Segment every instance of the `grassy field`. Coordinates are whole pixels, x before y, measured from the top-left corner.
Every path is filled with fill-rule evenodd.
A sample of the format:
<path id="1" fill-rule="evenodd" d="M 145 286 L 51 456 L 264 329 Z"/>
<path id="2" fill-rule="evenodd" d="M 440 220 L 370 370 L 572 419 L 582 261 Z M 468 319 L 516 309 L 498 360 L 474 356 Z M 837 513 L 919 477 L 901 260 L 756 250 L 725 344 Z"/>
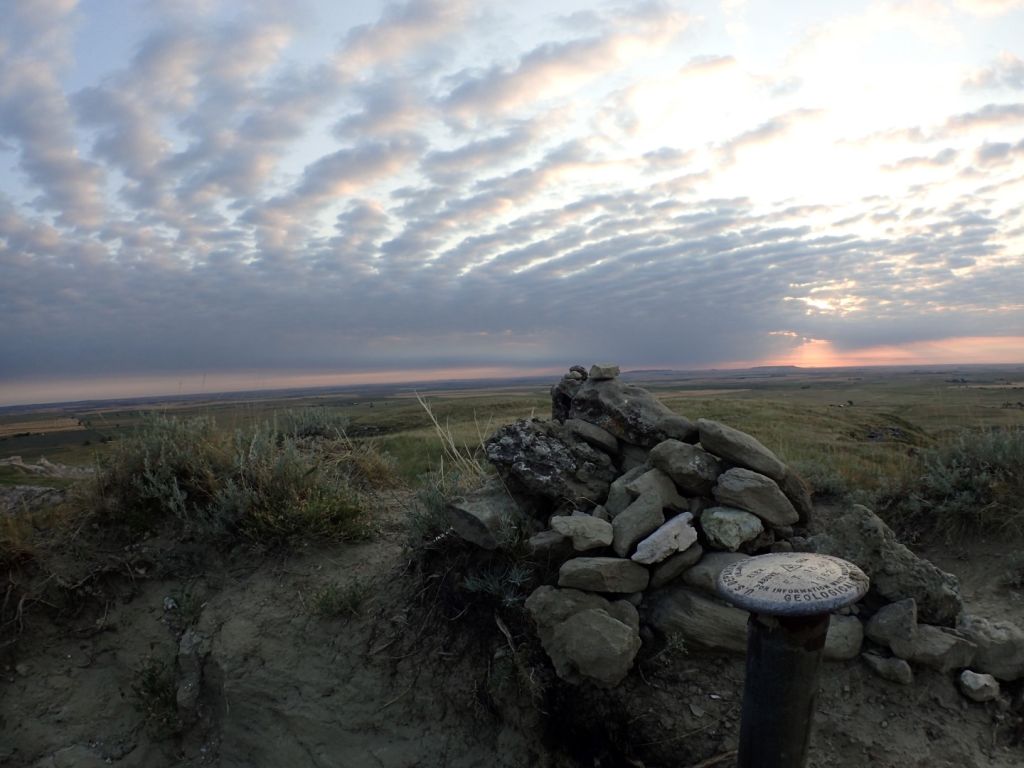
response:
<path id="1" fill-rule="evenodd" d="M 627 378 L 649 388 L 672 409 L 688 417 L 717 419 L 753 434 L 786 460 L 799 466 L 816 485 L 834 483 L 869 490 L 916 471 L 920 452 L 948 441 L 961 431 L 1024 426 L 1024 366 L 920 371 L 904 369 L 770 370 L 691 374 L 630 374 Z M 163 401 L 154 403 L 10 411 L 0 415 L 0 458 L 17 455 L 30 462 L 44 456 L 53 462 L 88 464 L 130 434 L 150 412 L 211 418 L 221 430 L 231 431 L 314 407 L 343 419 L 351 439 L 370 441 L 395 458 L 399 473 L 409 481 L 442 464 L 442 453 L 432 423 L 413 392 L 397 389 L 389 391 L 260 398 Z M 497 427 L 517 418 L 549 416 L 548 387 L 481 384 L 477 389 L 421 389 L 440 424 L 447 426 L 458 441 L 472 448 Z M 0 483 L 17 481 L 17 473 L 0 466 Z"/>

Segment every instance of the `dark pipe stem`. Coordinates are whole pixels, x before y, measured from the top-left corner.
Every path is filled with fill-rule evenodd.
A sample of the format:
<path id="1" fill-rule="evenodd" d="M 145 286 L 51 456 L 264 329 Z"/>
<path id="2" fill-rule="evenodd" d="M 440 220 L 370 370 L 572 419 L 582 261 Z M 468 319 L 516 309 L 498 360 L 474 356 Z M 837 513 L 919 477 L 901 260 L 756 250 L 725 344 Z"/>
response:
<path id="1" fill-rule="evenodd" d="M 746 674 L 738 758 L 738 768 L 801 768 L 805 765 L 818 688 L 818 673 L 829 622 L 829 614 L 798 617 L 786 617 L 751 614 L 748 624 L 748 643 L 746 661 Z"/>

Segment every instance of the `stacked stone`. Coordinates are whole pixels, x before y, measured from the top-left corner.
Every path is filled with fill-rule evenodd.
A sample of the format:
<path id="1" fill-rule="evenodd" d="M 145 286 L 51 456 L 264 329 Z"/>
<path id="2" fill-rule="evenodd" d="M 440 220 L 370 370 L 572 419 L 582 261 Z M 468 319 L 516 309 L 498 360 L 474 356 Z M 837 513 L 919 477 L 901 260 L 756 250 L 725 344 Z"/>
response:
<path id="1" fill-rule="evenodd" d="M 735 560 L 773 551 L 815 551 L 852 560 L 872 578 L 871 600 L 832 617 L 824 653 L 826 659 L 849 660 L 861 654 L 865 633 L 861 617 L 882 605 L 869 623 L 868 640 L 876 651 L 864 654 L 865 663 L 884 677 L 902 682 L 913 678 L 907 661 L 948 671 L 974 665 L 978 672 L 1011 680 L 1024 675 L 1024 638 L 1014 626 L 976 620 L 954 629 L 962 607 L 956 579 L 909 552 L 870 510 L 855 506 L 823 530 L 811 530 L 811 493 L 802 479 L 754 437 L 726 425 L 702 418 L 693 422 L 671 411 L 644 389 L 620 382 L 618 366 L 596 365 L 587 371 L 577 365 L 552 388 L 552 420 L 519 421 L 503 427 L 485 443 L 486 454 L 503 482 L 451 506 L 453 527 L 466 539 L 489 550 L 500 546 L 510 518 L 541 530 L 529 540 L 536 561 L 557 567 L 557 584 L 541 586 L 525 603 L 560 678 L 612 687 L 626 676 L 640 647 L 640 624 L 708 648 L 744 653 L 748 613 L 724 602 L 714 588 L 720 571 Z M 992 687 L 971 677 L 961 688 L 984 696 Z M 980 661 L 978 650 L 983 645 L 994 649 Z M 1002 664 L 1011 645 L 1013 665 Z M 914 610 L 912 622 L 907 616 L 907 600 Z"/>

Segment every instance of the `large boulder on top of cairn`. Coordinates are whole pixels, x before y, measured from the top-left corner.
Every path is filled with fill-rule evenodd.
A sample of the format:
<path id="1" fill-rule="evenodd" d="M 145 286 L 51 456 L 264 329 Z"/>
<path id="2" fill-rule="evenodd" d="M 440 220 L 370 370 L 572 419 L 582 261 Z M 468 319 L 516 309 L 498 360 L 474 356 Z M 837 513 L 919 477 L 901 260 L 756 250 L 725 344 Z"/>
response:
<path id="1" fill-rule="evenodd" d="M 553 504 L 586 500 L 597 503 L 604 499 L 615 473 L 610 457 L 586 443 L 572 438 L 565 425 L 549 422 L 520 420 L 500 428 L 484 445 L 486 455 L 510 488 L 526 496 L 546 499 Z"/>
<path id="2" fill-rule="evenodd" d="M 596 379 L 592 375 L 580 384 L 555 385 L 563 406 L 553 408 L 553 415 L 563 413 L 565 398 L 570 402 L 567 417 L 581 420 L 598 426 L 627 443 L 648 449 L 668 438 L 694 442 L 697 436 L 696 427 L 687 419 L 675 413 L 643 388 L 623 384 L 617 379 Z"/>
<path id="3" fill-rule="evenodd" d="M 919 619 L 929 624 L 953 626 L 962 609 L 962 601 L 957 578 L 916 555 L 898 541 L 894 532 L 873 512 L 865 507 L 856 504 L 846 507 L 818 512 L 816 524 L 822 533 L 813 536 L 807 541 L 811 550 L 849 560 L 859 566 L 871 580 L 871 592 L 892 603 L 910 597 L 915 599 Z"/>
<path id="4" fill-rule="evenodd" d="M 551 660 L 559 677 L 573 683 L 588 681 L 602 687 L 615 686 L 626 676 L 640 647 L 639 618 L 635 607 L 625 600 L 611 602 L 599 596 L 573 589 L 560 589 L 541 585 L 526 601 L 526 608 L 535 624 L 541 644 Z"/>
<path id="5" fill-rule="evenodd" d="M 789 526 L 799 521 L 799 514 L 774 481 L 769 477 L 751 470 L 737 467 L 729 470 L 720 475 L 713 490 L 713 497 L 723 505 L 737 508 L 753 513 L 770 525 L 779 526 Z"/>

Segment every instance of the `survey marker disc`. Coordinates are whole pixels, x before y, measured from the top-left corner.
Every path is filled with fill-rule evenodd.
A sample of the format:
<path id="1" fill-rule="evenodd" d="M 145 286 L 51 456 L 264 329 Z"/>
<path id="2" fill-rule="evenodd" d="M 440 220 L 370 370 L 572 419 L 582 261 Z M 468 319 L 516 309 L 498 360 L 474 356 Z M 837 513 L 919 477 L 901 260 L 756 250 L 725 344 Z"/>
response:
<path id="1" fill-rule="evenodd" d="M 721 596 L 735 605 L 751 612 L 773 615 L 798 616 L 829 613 L 859 600 L 868 590 L 869 580 L 862 570 L 852 563 L 833 556 L 810 553 L 772 553 L 738 561 L 723 569 L 717 580 L 718 591 Z"/>

